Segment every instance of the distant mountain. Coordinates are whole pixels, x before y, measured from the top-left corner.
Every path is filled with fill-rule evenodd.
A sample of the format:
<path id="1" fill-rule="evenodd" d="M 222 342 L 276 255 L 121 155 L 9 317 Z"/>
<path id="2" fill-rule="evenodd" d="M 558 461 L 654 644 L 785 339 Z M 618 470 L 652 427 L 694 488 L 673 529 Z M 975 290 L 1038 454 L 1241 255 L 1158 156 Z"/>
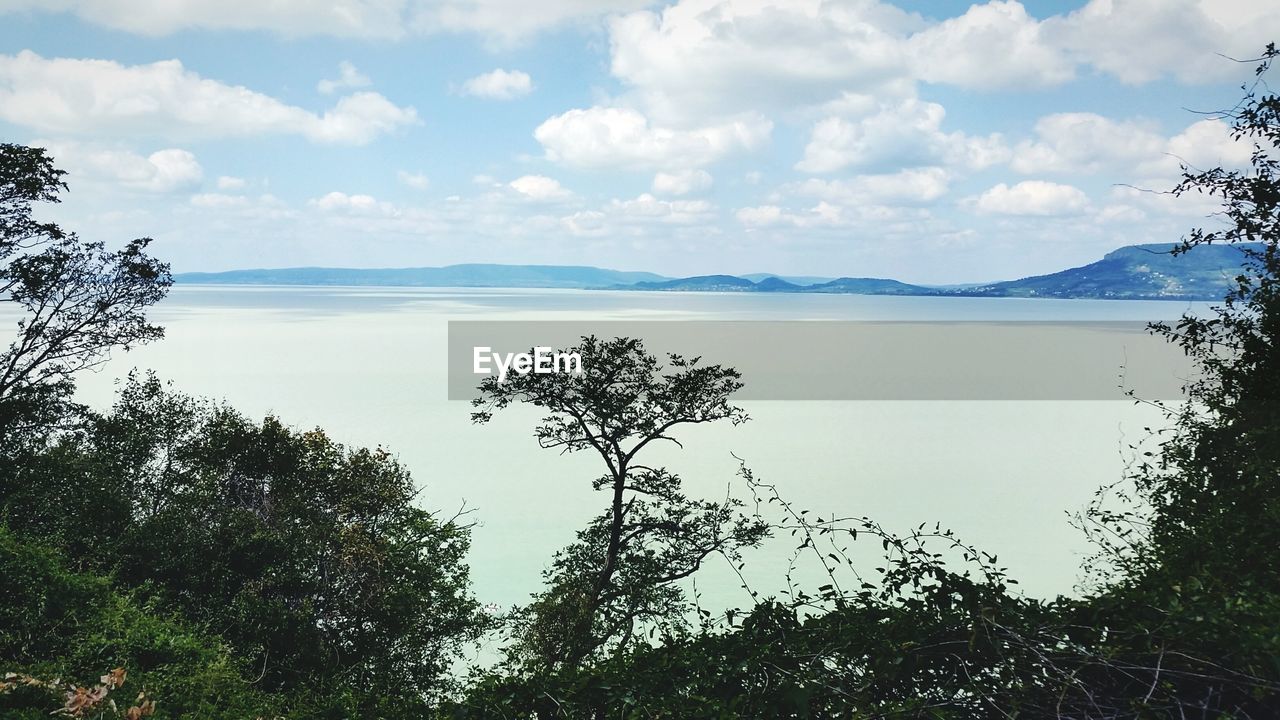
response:
<path id="1" fill-rule="evenodd" d="M 1149 244 L 1124 247 L 1107 254 L 1103 259 L 1087 265 L 1050 274 L 994 283 L 929 287 L 904 283 L 893 279 L 845 277 L 816 284 L 802 285 L 786 281 L 776 276 L 762 275 L 757 283 L 745 277 L 721 275 L 691 277 L 660 282 L 644 282 L 618 289 L 685 291 L 773 292 L 916 296 L 1025 297 L 1123 299 L 1213 300 L 1222 299 L 1245 259 L 1242 246 L 1201 246 L 1179 256 L 1172 255 L 1173 244 Z"/>
<path id="2" fill-rule="evenodd" d="M 1045 275 L 951 290 L 947 294 L 993 297 L 1037 297 L 1127 299 L 1211 300 L 1222 298 L 1237 275 L 1245 259 L 1244 248 L 1260 249 L 1260 244 L 1240 246 L 1224 245 L 1199 246 L 1184 254 L 1175 256 L 1169 252 L 1176 246 L 1169 244 L 1147 244 L 1123 247 L 1105 255 L 1102 260 L 1080 267 Z"/>
<path id="3" fill-rule="evenodd" d="M 932 288 L 904 283 L 896 280 L 876 278 L 856 278 L 844 277 L 829 282 L 804 288 L 803 292 L 820 293 L 861 294 L 876 295 L 932 295 L 945 294 L 945 292 Z"/>
<path id="4" fill-rule="evenodd" d="M 715 275 L 673 278 L 645 272 L 627 272 L 583 266 L 468 264 L 439 267 L 388 269 L 300 268 L 245 270 L 214 273 L 185 273 L 174 276 L 181 283 L 305 285 L 556 288 L 655 291 L 748 292 L 983 297 L 1027 297 L 1123 299 L 1214 300 L 1223 298 L 1244 261 L 1244 246 L 1204 245 L 1174 257 L 1171 243 L 1120 247 L 1096 262 L 1050 274 L 994 283 L 929 287 L 910 284 L 891 279 L 842 277 L 835 279 L 754 274 L 749 276 Z"/>
<path id="5" fill-rule="evenodd" d="M 639 282 L 660 282 L 669 278 L 649 272 L 625 272 L 586 266 L 559 266 L 480 264 L 461 264 L 440 267 L 381 269 L 320 268 L 314 267 L 240 270 L 212 273 L 181 273 L 174 276 L 179 283 L 271 285 L 463 287 L 571 288 L 597 288 L 621 284 L 628 285 Z"/>
<path id="6" fill-rule="evenodd" d="M 751 280 L 757 283 L 768 278 L 777 278 L 792 284 L 802 286 L 808 286 L 821 284 L 830 282 L 835 279 L 831 277 L 778 275 L 769 273 L 751 273 L 737 276 Z"/>
<path id="7" fill-rule="evenodd" d="M 660 281 L 648 281 L 625 285 L 621 284 L 614 285 L 612 289 L 662 291 L 746 292 L 758 290 L 757 284 L 748 279 L 727 275 L 707 275 Z M 783 281 L 776 281 L 794 287 L 799 287 Z"/>

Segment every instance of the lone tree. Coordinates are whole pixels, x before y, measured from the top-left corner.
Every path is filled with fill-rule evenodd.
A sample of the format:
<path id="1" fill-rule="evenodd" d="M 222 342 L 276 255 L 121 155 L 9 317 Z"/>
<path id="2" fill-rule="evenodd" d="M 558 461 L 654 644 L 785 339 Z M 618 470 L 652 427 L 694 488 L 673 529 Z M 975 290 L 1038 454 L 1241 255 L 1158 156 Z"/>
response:
<path id="1" fill-rule="evenodd" d="M 602 458 L 607 471 L 593 482 L 593 489 L 609 494 L 609 508 L 578 533 L 576 542 L 557 554 L 546 576 L 549 587 L 513 616 L 514 656 L 547 668 L 576 666 L 589 658 L 627 649 L 644 629 L 669 635 L 681 631 L 690 608 L 679 581 L 694 575 L 708 558 L 717 553 L 737 562 L 742 548 L 759 545 L 768 532 L 766 525 L 739 512 L 741 502 L 731 498 L 716 502 L 688 498 L 682 491 L 680 478 L 666 469 L 639 462 L 641 452 L 658 442 L 680 443 L 671 433 L 681 426 L 727 421 L 736 425 L 749 419 L 744 410 L 729 403 L 729 396 L 742 387 L 738 371 L 671 354 L 664 365 L 635 338 L 601 339 L 591 336 L 564 352 L 578 353 L 583 361 L 581 374 L 530 374 L 488 378 L 481 383 L 472 419 L 479 424 L 490 420 L 494 412 L 519 401 L 547 410 L 534 433 L 541 447 L 565 452 L 594 451 Z"/>
<path id="2" fill-rule="evenodd" d="M 102 242 L 87 242 L 49 222 L 40 222 L 32 216 L 34 203 L 59 203 L 58 193 L 67 189 L 64 171 L 57 169 L 43 148 L 0 143 L 0 301 L 21 310 L 15 337 L 0 357 L 0 436 L 19 423 L 27 422 L 51 400 L 64 400 L 70 395 L 72 374 L 105 361 L 112 347 L 125 349 L 162 337 L 164 329 L 146 322 L 144 310 L 164 297 L 172 282 L 167 265 L 146 254 L 149 238 L 131 240 L 121 250 L 109 251 Z"/>

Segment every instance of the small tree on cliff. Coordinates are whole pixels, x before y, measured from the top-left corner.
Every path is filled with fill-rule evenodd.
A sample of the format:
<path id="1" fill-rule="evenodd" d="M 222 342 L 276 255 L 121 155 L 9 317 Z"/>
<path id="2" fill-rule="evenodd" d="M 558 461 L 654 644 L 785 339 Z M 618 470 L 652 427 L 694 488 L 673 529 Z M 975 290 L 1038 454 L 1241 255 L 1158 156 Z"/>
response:
<path id="1" fill-rule="evenodd" d="M 541 447 L 565 452 L 594 451 L 603 461 L 607 471 L 592 483 L 594 489 L 608 493 L 609 507 L 578 534 L 577 541 L 556 555 L 547 577 L 548 587 L 513 617 L 514 656 L 547 667 L 574 666 L 591 657 L 627 648 L 644 628 L 671 633 L 682 627 L 690 607 L 678 582 L 696 573 L 708 557 L 720 553 L 736 561 L 742 548 L 757 545 L 768 532 L 764 524 L 739 513 L 740 502 L 731 498 L 718 502 L 691 499 L 682 492 L 680 478 L 665 468 L 642 464 L 640 453 L 658 442 L 679 443 L 672 434 L 678 427 L 722 421 L 738 424 L 748 420 L 746 413 L 728 400 L 742 385 L 738 371 L 676 355 L 668 355 L 665 365 L 637 339 L 584 337 L 578 346 L 564 350 L 582 357 L 582 373 L 509 375 L 502 383 L 492 376 L 481 383 L 472 419 L 481 424 L 512 403 L 528 403 L 547 411 L 534 433 Z"/>
<path id="2" fill-rule="evenodd" d="M 55 168 L 45 149 L 0 143 L 0 301 L 20 310 L 15 337 L 0 355 L 0 437 L 16 425 L 40 424 L 39 413 L 50 409 L 49 400 L 65 399 L 70 393 L 72 374 L 102 362 L 112 348 L 126 348 L 162 337 L 164 329 L 146 322 L 144 311 L 163 297 L 172 283 L 168 266 L 145 253 L 151 239 L 135 239 L 117 251 L 108 251 L 102 242 L 87 242 L 51 223 L 38 221 L 32 214 L 34 203 L 58 203 L 58 194 L 65 189 L 64 172 Z"/>

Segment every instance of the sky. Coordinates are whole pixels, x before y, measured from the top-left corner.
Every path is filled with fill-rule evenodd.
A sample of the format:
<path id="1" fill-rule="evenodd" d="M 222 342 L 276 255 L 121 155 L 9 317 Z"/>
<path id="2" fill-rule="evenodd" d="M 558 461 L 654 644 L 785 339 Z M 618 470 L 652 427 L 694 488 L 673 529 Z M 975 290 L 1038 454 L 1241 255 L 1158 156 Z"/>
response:
<path id="1" fill-rule="evenodd" d="M 825 276 L 878 276 L 925 283 L 976 282 L 1019 277 L 1086 263 L 1126 244 L 1176 241 L 1192 228 L 1213 223 L 1211 199 L 1169 196 L 1184 163 L 1194 168 L 1245 166 L 1250 152 L 1213 113 L 1235 105 L 1265 44 L 1280 39 L 1280 3 L 1263 0 L 1111 0 L 981 3 L 856 0 L 683 0 L 670 4 L 631 0 L 0 0 L 0 141 L 44 146 L 70 175 L 62 203 L 41 212 L 84 238 L 116 244 L 144 235 L 177 272 L 300 266 L 401 267 L 481 262 L 591 265 L 674 275 L 765 272 Z"/>

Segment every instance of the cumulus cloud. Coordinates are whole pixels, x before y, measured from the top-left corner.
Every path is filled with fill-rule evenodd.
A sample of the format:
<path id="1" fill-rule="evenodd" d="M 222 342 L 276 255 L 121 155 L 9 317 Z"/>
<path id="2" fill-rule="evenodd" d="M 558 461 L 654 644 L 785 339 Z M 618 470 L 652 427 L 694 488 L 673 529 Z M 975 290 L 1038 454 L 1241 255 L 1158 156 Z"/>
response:
<path id="1" fill-rule="evenodd" d="M 963 15 L 945 20 L 909 38 L 913 59 L 913 75 L 919 79 L 976 88 L 1002 88 L 1055 85 L 1073 79 L 1081 65 L 1133 85 L 1171 76 L 1186 82 L 1209 82 L 1235 77 L 1239 67 L 1222 56 L 1252 57 L 1273 37 L 1275 28 L 1280 26 L 1280 7 L 1268 3 L 1214 0 L 1090 0 L 1080 9 L 1038 20 L 1029 16 L 1022 4 L 1013 0 L 995 0 L 971 6 Z"/>
<path id="2" fill-rule="evenodd" d="M 325 79 L 320 81 L 317 86 L 317 90 L 324 94 L 331 94 L 339 90 L 351 88 L 365 87 L 370 85 L 372 81 L 365 75 L 359 72 L 352 63 L 343 60 L 339 65 L 339 76 L 335 79 Z"/>
<path id="3" fill-rule="evenodd" d="M 419 173 L 412 173 L 402 170 L 396 172 L 397 179 L 400 183 L 412 188 L 419 190 L 425 190 L 430 184 L 429 179 L 425 174 Z"/>
<path id="4" fill-rule="evenodd" d="M 879 225 L 885 223 L 925 219 L 929 213 L 921 209 L 907 210 L 880 205 L 841 205 L 822 200 L 812 207 L 796 210 L 789 210 L 772 204 L 741 208 L 735 212 L 735 218 L 749 230 L 777 226 L 805 229 L 838 228 L 846 229 L 871 223 Z"/>
<path id="5" fill-rule="evenodd" d="M 334 190 L 321 197 L 310 200 L 308 204 L 321 211 L 332 213 L 343 213 L 355 215 L 373 215 L 392 216 L 398 213 L 391 203 L 379 201 L 372 196 L 365 194 L 348 194 Z"/>
<path id="6" fill-rule="evenodd" d="M 572 196 L 572 192 L 561 186 L 559 182 L 552 178 L 540 175 L 525 175 L 510 182 L 508 186 L 521 195 L 536 201 L 554 201 L 567 199 Z"/>
<path id="7" fill-rule="evenodd" d="M 1058 113 L 1039 118 L 1035 126 L 1035 132 L 1039 139 L 1035 142 L 1027 141 L 1016 146 L 1010 167 L 1019 173 L 1034 174 L 1050 172 L 1094 173 L 1106 168 L 1131 168 L 1138 163 L 1159 157 L 1165 146 L 1165 139 L 1147 123 L 1112 120 L 1093 113 Z"/>
<path id="8" fill-rule="evenodd" d="M 1235 78 L 1239 72 L 1239 65 L 1221 56 L 1253 58 L 1266 43 L 1274 40 L 1275 29 L 1280 26 L 1280 5 L 1242 0 L 1090 0 L 1085 6 L 1068 14 L 1047 18 L 1043 23 L 1048 42 L 1063 48 L 1078 60 L 1128 83 L 1143 83 L 1168 75 L 1187 82 L 1205 82 Z"/>
<path id="9" fill-rule="evenodd" d="M 1249 165 L 1253 148 L 1249 142 L 1236 141 L 1232 136 L 1230 127 L 1223 121 L 1216 119 L 1208 119 L 1194 123 L 1177 135 L 1169 139 L 1165 149 L 1166 155 L 1163 166 L 1176 168 L 1185 163 L 1189 167 L 1203 169 L 1214 167 L 1243 168 Z M 1147 172 L 1153 172 L 1153 168 L 1147 168 Z"/>
<path id="10" fill-rule="evenodd" d="M 525 96 L 531 93 L 534 87 L 530 76 L 526 73 L 518 70 L 509 71 L 500 68 L 469 79 L 463 84 L 462 89 L 463 94 L 482 98 L 500 100 L 510 100 Z"/>
<path id="11" fill-rule="evenodd" d="M 880 96 L 907 91 L 907 64 L 903 36 L 923 24 L 917 17 L 875 0 L 841 3 L 795 2 L 791 0 L 682 0 L 658 12 L 644 11 L 617 17 L 610 22 L 611 72 L 635 93 L 646 110 L 661 122 L 684 127 L 749 112 L 784 110 L 823 104 L 850 92 Z"/>
<path id="12" fill-rule="evenodd" d="M 690 232 L 695 228 L 702 233 L 713 233 L 717 231 L 713 224 L 716 217 L 716 207 L 709 202 L 701 200 L 666 200 L 647 193 L 643 193 L 634 198 L 615 198 L 599 208 L 579 210 L 558 218 L 558 228 L 572 235 L 585 237 L 660 236 L 666 233 Z"/>
<path id="13" fill-rule="evenodd" d="M 1074 186 L 1043 181 L 1033 180 L 1018 183 L 1012 186 L 1001 183 L 989 189 L 977 198 L 976 207 L 981 211 L 994 214 L 1036 216 L 1055 216 L 1079 214 L 1088 208 L 1089 203 L 1086 194 Z"/>
<path id="14" fill-rule="evenodd" d="M 637 9 L 648 4 L 645 0 L 540 0 L 534 3 L 512 0 L 341 0 L 319 3 L 309 0 L 181 0 L 141 4 L 128 0 L 0 0 L 0 12 L 28 11 L 71 12 L 88 22 L 140 34 L 158 36 L 189 29 L 263 30 L 290 37 L 316 35 L 363 38 L 398 38 L 447 32 L 474 32 L 499 43 L 510 44 L 538 31 L 615 12 Z"/>
<path id="15" fill-rule="evenodd" d="M 174 148 L 160 150 L 144 156 L 129 149 L 63 141 L 37 143 L 44 145 L 62 168 L 69 172 L 69 181 L 73 183 L 80 179 L 109 183 L 131 189 L 158 192 L 171 192 L 190 188 L 199 184 L 203 178 L 203 169 L 194 154 L 186 150 Z"/>
<path id="16" fill-rule="evenodd" d="M 546 120 L 535 130 L 534 136 L 543 145 L 547 159 L 576 167 L 597 168 L 661 169 L 680 164 L 695 168 L 709 164 L 734 151 L 756 148 L 768 140 L 773 124 L 758 115 L 712 126 L 683 130 L 652 126 L 644 115 L 634 109 L 598 106 L 587 109 L 574 109 Z"/>
<path id="17" fill-rule="evenodd" d="M 695 192 L 703 191 L 711 187 L 713 183 L 713 177 L 704 170 L 684 170 L 675 172 L 660 172 L 655 175 L 652 184 L 653 191 L 658 194 L 669 195 L 684 195 Z"/>
<path id="18" fill-rule="evenodd" d="M 239 208 L 248 206 L 250 200 L 242 195 L 231 195 L 224 193 L 199 193 L 192 196 L 188 201 L 192 206 L 210 209 L 218 209 Z"/>
<path id="19" fill-rule="evenodd" d="M 1007 158 L 1008 151 L 999 135 L 972 137 L 960 132 L 946 133 L 940 128 L 946 111 L 940 104 L 911 99 L 883 108 L 876 114 L 854 121 L 831 116 L 815 124 L 802 159 L 795 165 L 798 170 L 815 173 L 825 173 L 850 168 L 907 167 L 941 164 L 953 164 L 979 170 Z"/>
<path id="20" fill-rule="evenodd" d="M 774 205 L 762 205 L 758 206 L 740 208 L 735 213 L 735 218 L 744 225 L 761 226 L 776 224 L 783 220 L 783 211 L 781 207 Z"/>
<path id="21" fill-rule="evenodd" d="M 743 112 L 753 96 L 772 109 L 821 104 L 847 91 L 884 95 L 885 83 L 914 79 L 979 87 L 1042 85 L 1070 79 L 1081 64 L 1133 83 L 1167 75 L 1194 82 L 1231 78 L 1237 69 L 1219 54 L 1251 58 L 1273 35 L 1280 22 L 1280 6 L 1249 0 L 1091 0 L 1077 10 L 1036 20 L 1015 0 L 976 3 L 959 16 L 933 23 L 879 0 L 839 2 L 795 2 L 791 0 L 680 0 L 657 12 L 649 0 L 337 0 L 323 4 L 305 0 L 187 0 L 141 4 L 127 0 L 0 0 L 0 12 L 67 12 L 91 23 L 152 36 L 193 29 L 270 31 L 288 37 L 317 35 L 392 39 L 438 33 L 479 33 L 492 44 L 511 44 L 540 31 L 573 23 L 595 23 L 607 17 L 614 75 L 650 100 L 649 110 L 663 123 L 674 123 L 674 115 Z"/>
<path id="22" fill-rule="evenodd" d="M 583 210 L 561 218 L 560 222 L 563 228 L 571 234 L 579 236 L 603 236 L 606 232 L 606 216 L 603 212 L 592 210 Z"/>
<path id="23" fill-rule="evenodd" d="M 882 205 L 927 203 L 936 200 L 946 194 L 949 188 L 950 174 L 940 166 L 908 169 L 894 173 L 862 175 L 844 179 L 828 180 L 814 178 L 784 187 L 783 191 L 790 194 L 810 196 L 843 205 L 878 204 Z"/>
<path id="24" fill-rule="evenodd" d="M 983 5 L 974 4 L 962 15 L 947 20 L 914 35 L 907 41 L 914 76 L 925 81 L 980 88 L 998 88 L 1051 85 L 1073 78 L 1075 64 L 1062 49 L 1045 40 L 1040 22 L 1028 15 L 1022 4 L 1013 0 L 996 0 Z"/>
<path id="25" fill-rule="evenodd" d="M 1128 120 L 1115 120 L 1091 113 L 1061 113 L 1041 117 L 1034 126 L 1038 140 L 1018 143 L 1009 166 L 1015 171 L 1026 174 L 1059 173 L 1090 174 L 1108 170 L 1130 178 L 1164 178 L 1164 185 L 1173 186 L 1183 164 L 1200 168 L 1220 166 L 1234 168 L 1247 166 L 1251 151 L 1249 144 L 1235 141 L 1227 124 L 1217 118 L 1195 122 L 1177 135 L 1165 137 L 1151 123 Z"/>
<path id="26" fill-rule="evenodd" d="M 271 134 L 297 134 L 317 142 L 359 145 L 418 121 L 415 109 L 398 106 L 376 92 L 360 92 L 340 98 L 334 107 L 319 115 L 241 86 L 226 85 L 186 70 L 179 60 L 129 66 L 108 60 L 47 59 L 27 50 L 14 56 L 0 55 L 0 119 L 46 133 L 62 135 L 105 135 L 151 137 L 220 137 Z"/>
<path id="27" fill-rule="evenodd" d="M 645 10 L 618 16 L 610 21 L 611 72 L 624 85 L 627 102 L 664 126 L 693 127 L 744 113 L 820 113 L 840 117 L 864 115 L 877 103 L 914 98 L 918 81 L 982 89 L 1041 87 L 1060 84 L 1087 72 L 1101 72 L 1132 84 L 1169 76 L 1194 83 L 1235 77 L 1240 67 L 1220 56 L 1253 57 L 1280 25 L 1280 5 L 1238 0 L 1092 0 L 1076 11 L 1036 19 L 1016 0 L 977 2 L 958 15 L 934 23 L 877 0 L 850 2 L 794 2 L 787 0 L 680 0 L 660 11 Z"/>
<path id="28" fill-rule="evenodd" d="M 648 193 L 644 193 L 633 199 L 611 201 L 609 208 L 614 214 L 633 220 L 679 223 L 692 223 L 710 219 L 715 208 L 707 201 L 676 200 L 672 201 L 659 199 Z"/>
<path id="29" fill-rule="evenodd" d="M 216 186 L 219 190 L 228 191 L 240 190 L 246 187 L 247 181 L 242 178 L 231 176 L 219 176 L 216 181 Z"/>

